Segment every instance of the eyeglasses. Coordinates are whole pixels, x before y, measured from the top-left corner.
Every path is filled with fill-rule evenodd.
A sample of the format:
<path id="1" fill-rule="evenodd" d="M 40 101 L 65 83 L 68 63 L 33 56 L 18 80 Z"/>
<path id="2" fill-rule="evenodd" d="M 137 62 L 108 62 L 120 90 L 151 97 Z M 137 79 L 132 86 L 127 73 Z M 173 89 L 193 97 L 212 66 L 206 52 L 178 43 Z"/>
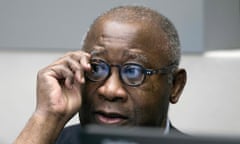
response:
<path id="1" fill-rule="evenodd" d="M 147 69 L 140 65 L 135 63 L 127 63 L 123 65 L 117 65 L 109 64 L 105 62 L 102 60 L 96 59 L 94 59 L 90 61 L 91 67 L 91 71 L 85 73 L 86 77 L 86 78 L 90 80 L 90 81 L 97 82 L 106 80 L 111 74 L 111 67 L 117 67 L 119 70 L 119 74 L 121 81 L 125 84 L 129 86 L 137 86 L 141 85 L 144 81 L 146 77 L 146 75 L 150 76 L 154 74 L 165 74 L 173 72 L 177 64 L 175 63 L 173 63 L 165 67 L 158 69 Z"/>

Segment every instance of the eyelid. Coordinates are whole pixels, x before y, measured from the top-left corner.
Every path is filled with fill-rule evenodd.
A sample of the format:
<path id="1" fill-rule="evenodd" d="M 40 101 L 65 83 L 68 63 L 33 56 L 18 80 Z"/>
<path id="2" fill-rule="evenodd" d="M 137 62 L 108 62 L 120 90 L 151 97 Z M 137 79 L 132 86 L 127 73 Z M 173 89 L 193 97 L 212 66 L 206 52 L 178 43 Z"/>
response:
<path id="1" fill-rule="evenodd" d="M 98 58 L 92 58 L 91 57 L 90 62 L 100 62 L 98 61 L 107 63 L 109 62 L 105 62 L 107 61 L 101 58 L 97 57 Z"/>
<path id="2" fill-rule="evenodd" d="M 136 61 L 128 61 L 123 64 L 124 65 L 131 64 L 140 65 L 141 67 L 145 67 L 143 63 Z"/>
<path id="3" fill-rule="evenodd" d="M 139 66 L 139 67 L 142 71 L 146 71 L 144 70 L 149 68 L 147 68 L 143 65 L 135 62 L 129 62 L 124 64 L 125 65 L 131 64 Z"/>
<path id="4" fill-rule="evenodd" d="M 102 50 L 98 49 L 99 50 L 94 49 L 96 50 L 92 50 L 90 53 L 91 56 L 98 56 L 102 54 L 105 54 L 106 52 L 106 50 Z"/>

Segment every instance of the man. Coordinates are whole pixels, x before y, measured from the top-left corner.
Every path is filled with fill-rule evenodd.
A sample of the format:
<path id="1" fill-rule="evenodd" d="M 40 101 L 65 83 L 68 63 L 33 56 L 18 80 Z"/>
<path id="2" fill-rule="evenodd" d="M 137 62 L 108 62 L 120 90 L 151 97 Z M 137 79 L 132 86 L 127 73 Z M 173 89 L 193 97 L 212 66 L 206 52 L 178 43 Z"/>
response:
<path id="1" fill-rule="evenodd" d="M 186 82 L 186 70 L 178 68 L 180 57 L 180 42 L 176 31 L 173 25 L 167 18 L 152 10 L 144 7 L 134 6 L 122 6 L 110 10 L 97 18 L 91 26 L 84 41 L 83 47 L 82 51 L 70 52 L 45 68 L 39 71 L 37 81 L 37 104 L 36 109 L 32 116 L 23 130 L 14 143 L 23 144 L 54 143 L 58 138 L 58 142 L 66 143 L 72 140 L 77 143 L 78 139 L 79 126 L 75 126 L 68 128 L 60 135 L 65 125 L 75 114 L 79 112 L 81 125 L 87 125 L 87 124 L 140 126 L 155 127 L 163 128 L 165 133 L 170 133 L 173 129 L 167 117 L 169 102 L 176 103 L 180 96 Z"/>

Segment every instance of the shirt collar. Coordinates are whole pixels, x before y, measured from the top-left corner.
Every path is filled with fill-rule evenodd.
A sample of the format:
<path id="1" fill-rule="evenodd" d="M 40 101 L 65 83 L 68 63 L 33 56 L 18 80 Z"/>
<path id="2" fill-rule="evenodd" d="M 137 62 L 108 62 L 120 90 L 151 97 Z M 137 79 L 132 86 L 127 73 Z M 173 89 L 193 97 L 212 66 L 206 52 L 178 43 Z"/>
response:
<path id="1" fill-rule="evenodd" d="M 163 132 L 164 136 L 165 135 L 169 134 L 170 128 L 170 121 L 167 117 L 166 124 L 166 126 Z"/>

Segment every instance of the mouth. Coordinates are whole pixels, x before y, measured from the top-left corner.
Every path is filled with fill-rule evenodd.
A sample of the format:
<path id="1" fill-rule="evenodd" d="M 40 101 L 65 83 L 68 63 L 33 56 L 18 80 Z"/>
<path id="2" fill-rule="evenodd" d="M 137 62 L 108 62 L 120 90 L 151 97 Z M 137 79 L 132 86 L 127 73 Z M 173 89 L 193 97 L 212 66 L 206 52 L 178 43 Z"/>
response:
<path id="1" fill-rule="evenodd" d="M 128 117 L 118 113 L 113 112 L 109 112 L 107 113 L 102 111 L 98 111 L 94 113 L 95 115 L 95 117 L 98 123 L 102 124 L 113 125 L 120 125 L 127 121 Z"/>

